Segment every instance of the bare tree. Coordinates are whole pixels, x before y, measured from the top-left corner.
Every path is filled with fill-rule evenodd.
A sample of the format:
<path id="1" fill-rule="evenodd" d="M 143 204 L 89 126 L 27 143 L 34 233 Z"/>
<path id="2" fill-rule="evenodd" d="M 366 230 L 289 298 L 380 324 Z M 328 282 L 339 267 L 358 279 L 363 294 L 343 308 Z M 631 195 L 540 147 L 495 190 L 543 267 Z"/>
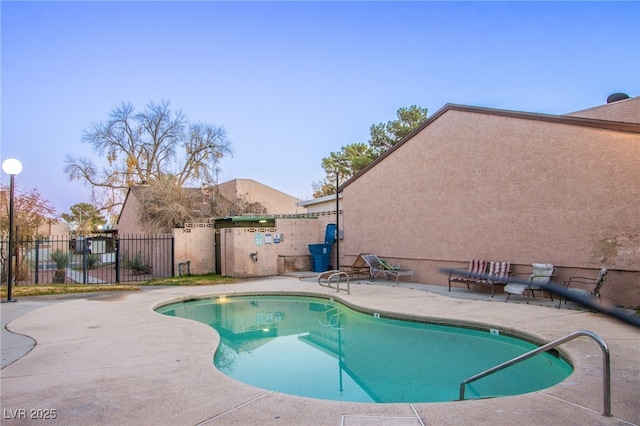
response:
<path id="1" fill-rule="evenodd" d="M 182 228 L 186 222 L 192 222 L 199 213 L 199 205 L 203 204 L 203 198 L 199 191 L 188 188 L 177 186 L 175 176 L 168 175 L 156 178 L 138 192 L 141 205 L 139 213 L 139 221 L 145 232 L 153 233 L 158 232 L 167 232 L 173 228 Z"/>
<path id="2" fill-rule="evenodd" d="M 228 139 L 224 128 L 205 123 L 190 123 L 181 110 L 172 110 L 169 102 L 164 100 L 159 103 L 149 102 L 143 111 L 137 113 L 131 104 L 123 102 L 111 111 L 106 121 L 94 123 L 83 132 L 82 142 L 90 144 L 96 156 L 101 159 L 99 166 L 91 158 L 69 155 L 66 160 L 65 172 L 71 180 L 81 181 L 92 188 L 93 203 L 113 216 L 117 213 L 122 205 L 126 191 L 130 186 L 153 181 L 170 175 L 172 184 L 176 189 L 188 184 L 215 184 L 220 159 L 232 153 L 231 143 Z"/>
<path id="3" fill-rule="evenodd" d="M 222 196 L 217 186 L 210 188 L 203 188 L 203 191 L 209 204 L 209 217 L 216 217 L 237 216 L 247 214 L 263 214 L 267 213 L 267 209 L 262 203 L 249 201 L 243 196 L 238 196 L 234 199 L 230 200 Z"/>
<path id="4" fill-rule="evenodd" d="M 266 213 L 266 208 L 259 202 L 250 202 L 243 198 L 239 197 L 229 200 L 222 196 L 217 186 L 204 185 L 200 188 L 192 188 L 176 187 L 176 178 L 170 175 L 166 175 L 154 180 L 137 191 L 141 205 L 139 216 L 139 221 L 144 228 L 145 232 L 153 233 L 160 232 L 167 232 L 173 228 L 182 228 L 187 222 L 203 222 L 212 217 L 222 217 L 240 215 L 248 213 L 257 214 Z"/>

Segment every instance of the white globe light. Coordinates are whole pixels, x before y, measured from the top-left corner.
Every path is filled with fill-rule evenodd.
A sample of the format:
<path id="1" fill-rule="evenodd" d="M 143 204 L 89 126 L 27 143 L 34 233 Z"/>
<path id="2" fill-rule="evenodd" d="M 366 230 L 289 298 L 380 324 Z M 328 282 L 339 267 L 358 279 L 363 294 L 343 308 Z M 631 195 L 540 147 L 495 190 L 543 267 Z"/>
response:
<path id="1" fill-rule="evenodd" d="M 2 164 L 2 169 L 6 174 L 11 175 L 15 175 L 19 174 L 22 170 L 22 164 L 19 160 L 12 158 L 10 158 L 5 160 Z"/>

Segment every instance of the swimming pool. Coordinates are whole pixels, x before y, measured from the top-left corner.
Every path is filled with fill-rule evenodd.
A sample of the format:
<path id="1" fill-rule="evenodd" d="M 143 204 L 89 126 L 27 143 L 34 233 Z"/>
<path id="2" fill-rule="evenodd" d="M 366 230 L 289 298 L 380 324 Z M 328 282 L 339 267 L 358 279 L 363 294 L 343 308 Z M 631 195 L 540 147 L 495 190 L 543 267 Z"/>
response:
<path id="1" fill-rule="evenodd" d="M 170 304 L 156 309 L 159 313 L 195 320 L 209 325 L 218 331 L 221 339 L 213 361 L 216 367 L 226 375 L 256 387 L 313 398 L 361 402 L 437 402 L 458 400 L 460 382 L 471 376 L 535 348 L 533 343 L 490 329 L 460 324 L 456 326 L 387 318 L 374 313 L 359 312 L 333 300 L 313 297 L 252 295 L 248 296 L 222 297 Z M 539 355 L 466 386 L 466 399 L 493 397 L 528 393 L 555 385 L 572 374 L 572 367 L 555 352 Z"/>

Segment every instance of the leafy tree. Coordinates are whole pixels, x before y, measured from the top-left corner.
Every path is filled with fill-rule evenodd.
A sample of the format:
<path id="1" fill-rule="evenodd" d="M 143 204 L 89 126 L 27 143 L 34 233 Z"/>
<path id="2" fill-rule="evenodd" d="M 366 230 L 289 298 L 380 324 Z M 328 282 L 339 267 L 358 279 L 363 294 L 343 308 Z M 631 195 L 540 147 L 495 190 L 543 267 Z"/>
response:
<path id="1" fill-rule="evenodd" d="M 40 226 L 55 220 L 57 214 L 55 208 L 35 188 L 31 190 L 25 191 L 14 189 L 14 226 L 19 228 L 19 235 L 13 237 L 30 241 L 40 235 Z M 9 227 L 10 189 L 6 186 L 0 183 L 0 240 L 4 241 L 8 236 Z M 21 280 L 28 271 L 27 264 L 24 257 L 20 256 L 21 251 L 26 252 L 33 246 L 26 244 L 15 245 L 16 249 L 17 267 L 14 272 L 16 281 Z M 6 272 L 9 255 L 7 245 L 0 243 L 0 279 L 6 283 Z"/>
<path id="2" fill-rule="evenodd" d="M 371 126 L 369 145 L 376 155 L 376 158 L 407 136 L 427 119 L 427 109 L 418 107 L 414 105 L 410 107 L 398 109 L 396 113 L 398 119 L 385 123 L 381 123 Z"/>
<path id="3" fill-rule="evenodd" d="M 69 214 L 64 213 L 60 216 L 63 220 L 75 228 L 76 232 L 80 234 L 87 234 L 95 230 L 100 226 L 105 224 L 106 220 L 94 206 L 88 203 L 79 203 L 72 206 Z"/>
<path id="4" fill-rule="evenodd" d="M 345 146 L 343 146 L 339 152 L 331 152 L 330 155 L 322 160 L 322 166 L 325 171 L 327 176 L 323 182 L 314 183 L 314 195 L 319 194 L 318 196 L 335 194 L 336 188 L 336 177 L 340 185 L 341 184 L 368 165 L 375 157 L 373 152 L 367 144 L 361 143 L 356 143 Z"/>
<path id="5" fill-rule="evenodd" d="M 14 189 L 14 225 L 19 227 L 20 236 L 29 237 L 35 237 L 39 235 L 39 228 L 43 225 L 57 216 L 57 212 L 47 199 L 42 196 L 36 188 L 26 191 L 22 191 L 19 189 Z M 2 233 L 8 232 L 9 224 L 9 188 L 0 183 L 0 229 Z"/>
<path id="6" fill-rule="evenodd" d="M 314 182 L 312 183 L 313 195 L 314 198 L 318 198 L 324 196 L 335 194 L 336 190 L 335 177 L 333 182 L 330 181 L 328 177 L 323 180 Z"/>
<path id="7" fill-rule="evenodd" d="M 341 184 L 363 169 L 374 160 L 408 135 L 427 119 L 427 109 L 414 106 L 406 108 L 397 109 L 397 119 L 386 123 L 381 123 L 370 126 L 370 139 L 368 144 L 358 143 L 343 146 L 339 152 L 331 152 L 329 157 L 323 158 L 322 163 L 326 176 L 324 180 L 312 183 L 315 198 L 336 193 L 336 173 L 338 177 L 338 183 Z"/>
<path id="8" fill-rule="evenodd" d="M 173 177 L 171 181 L 176 189 L 187 184 L 214 183 L 217 177 L 219 160 L 233 153 L 225 129 L 208 123 L 190 122 L 181 110 L 173 110 L 169 102 L 164 100 L 159 103 L 149 102 L 141 112 L 136 112 L 132 104 L 124 102 L 115 107 L 105 121 L 94 123 L 83 132 L 82 142 L 91 145 L 96 156 L 107 160 L 101 168 L 89 158 L 71 155 L 67 157 L 65 170 L 70 180 L 79 180 L 92 188 L 93 201 L 101 211 L 107 211 L 112 215 L 117 214 L 123 202 L 126 191 L 132 185 L 150 182 L 169 174 Z"/>

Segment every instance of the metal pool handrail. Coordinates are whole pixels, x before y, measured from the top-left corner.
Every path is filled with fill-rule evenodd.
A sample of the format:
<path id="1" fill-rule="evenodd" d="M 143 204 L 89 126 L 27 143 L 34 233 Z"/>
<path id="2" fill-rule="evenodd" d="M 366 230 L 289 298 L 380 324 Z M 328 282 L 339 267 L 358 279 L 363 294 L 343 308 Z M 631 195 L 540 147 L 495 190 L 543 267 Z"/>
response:
<path id="1" fill-rule="evenodd" d="M 573 339 L 582 336 L 590 337 L 598 343 L 601 348 L 603 355 L 603 386 L 604 408 L 603 415 L 611 417 L 611 394 L 610 371 L 610 357 L 609 350 L 605 342 L 597 335 L 591 331 L 583 330 L 579 330 L 537 348 L 533 350 L 489 369 L 466 379 L 460 385 L 460 395 L 459 400 L 464 400 L 465 390 L 465 386 L 470 383 L 486 376 L 532 357 L 540 353 L 545 352 Z"/>
<path id="2" fill-rule="evenodd" d="M 331 284 L 333 279 L 335 278 L 337 292 L 345 290 L 340 288 L 340 283 L 343 277 L 346 278 L 347 288 L 347 294 L 350 294 L 350 279 L 348 274 L 342 271 L 335 270 L 332 270 L 322 273 L 318 276 L 318 284 L 325 287 L 334 288 Z"/>

